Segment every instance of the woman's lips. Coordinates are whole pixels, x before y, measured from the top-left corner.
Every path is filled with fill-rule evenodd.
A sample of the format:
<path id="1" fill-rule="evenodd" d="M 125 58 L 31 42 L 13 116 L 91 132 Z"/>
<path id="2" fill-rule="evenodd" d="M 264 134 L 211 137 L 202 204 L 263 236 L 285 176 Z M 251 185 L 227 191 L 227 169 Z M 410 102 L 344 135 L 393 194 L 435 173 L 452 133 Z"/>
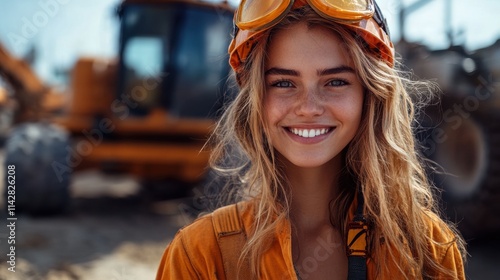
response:
<path id="1" fill-rule="evenodd" d="M 300 143 L 307 144 L 313 144 L 318 143 L 325 139 L 334 131 L 336 127 L 328 127 L 322 126 L 324 127 L 312 127 L 306 128 L 300 127 L 302 128 L 296 127 L 285 127 L 285 131 L 287 131 L 289 136 L 294 140 Z"/>
<path id="2" fill-rule="evenodd" d="M 308 129 L 298 128 L 293 128 L 289 127 L 288 130 L 294 134 L 305 138 L 311 138 L 319 136 L 324 135 L 331 131 L 332 128 L 328 127 L 329 128 L 312 128 Z"/>

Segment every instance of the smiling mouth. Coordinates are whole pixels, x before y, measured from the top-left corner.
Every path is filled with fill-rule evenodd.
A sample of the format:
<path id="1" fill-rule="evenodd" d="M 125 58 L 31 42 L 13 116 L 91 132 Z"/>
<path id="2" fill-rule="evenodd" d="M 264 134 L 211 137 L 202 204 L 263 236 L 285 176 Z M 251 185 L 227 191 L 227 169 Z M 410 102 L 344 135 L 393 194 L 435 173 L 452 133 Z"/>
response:
<path id="1" fill-rule="evenodd" d="M 301 137 L 306 138 L 311 138 L 327 134 L 328 133 L 334 129 L 334 127 L 330 128 L 312 129 L 301 129 L 288 127 L 287 129 L 292 133 Z"/>

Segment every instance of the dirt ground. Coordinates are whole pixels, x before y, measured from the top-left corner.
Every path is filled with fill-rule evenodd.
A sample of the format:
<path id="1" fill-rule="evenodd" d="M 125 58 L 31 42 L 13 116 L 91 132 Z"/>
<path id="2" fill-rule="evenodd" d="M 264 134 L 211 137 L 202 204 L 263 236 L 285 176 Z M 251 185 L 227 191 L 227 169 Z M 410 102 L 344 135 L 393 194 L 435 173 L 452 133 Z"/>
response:
<path id="1" fill-rule="evenodd" d="M 11 280 L 43 279 L 52 280 L 64 280 L 68 279 L 91 280 L 105 279 L 112 280 L 154 279 L 158 263 L 165 247 L 180 227 L 191 221 L 191 217 L 184 214 L 180 207 L 186 199 L 180 200 L 154 202 L 140 194 L 137 182 L 131 178 L 105 176 L 95 172 L 85 172 L 75 176 L 71 187 L 73 198 L 71 210 L 65 215 L 49 217 L 32 217 L 24 215 L 17 216 L 16 231 L 16 273 L 8 272 L 7 255 L 7 230 L 4 224 L 0 231 L 0 279 Z M 7 224 L 6 215 L 2 210 L 0 221 Z M 6 206 L 2 200 L 2 209 Z"/>
<path id="2" fill-rule="evenodd" d="M 142 194 L 136 181 L 131 178 L 107 176 L 91 171 L 75 175 L 71 187 L 73 198 L 73 205 L 71 211 L 65 215 L 52 217 L 34 217 L 19 215 L 16 230 L 16 273 L 7 270 L 7 228 L 0 224 L 0 279 L 11 280 L 28 280 L 32 279 L 63 280 L 69 279 L 88 280 L 117 280 L 154 279 L 159 260 L 165 247 L 180 227 L 190 222 L 192 218 L 183 214 L 183 206 L 189 205 L 191 198 L 167 201 L 152 201 Z M 498 240 L 474 240 L 469 247 L 470 257 L 466 269 L 468 279 L 478 280 L 499 279 L 500 271 L 500 248 Z M 3 210 L 0 215 L 0 223 L 6 223 L 6 215 Z"/>

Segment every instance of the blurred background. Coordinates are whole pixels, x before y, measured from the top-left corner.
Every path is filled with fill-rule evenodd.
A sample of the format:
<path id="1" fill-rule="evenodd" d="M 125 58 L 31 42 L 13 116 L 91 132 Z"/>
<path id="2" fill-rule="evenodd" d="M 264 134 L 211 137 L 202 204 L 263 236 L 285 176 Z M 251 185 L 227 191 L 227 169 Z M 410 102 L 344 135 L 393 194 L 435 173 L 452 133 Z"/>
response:
<path id="1" fill-rule="evenodd" d="M 232 11 L 239 1 L 95 0 L 0 0 L 0 144 L 2 209 L 15 210 L 8 204 L 8 165 L 16 165 L 16 274 L 8 271 L 8 230 L 0 226 L 0 279 L 153 279 L 164 248 L 179 228 L 189 223 L 198 213 L 211 207 L 211 198 L 217 195 L 217 187 L 209 184 L 215 178 L 206 168 L 210 148 L 202 149 L 223 104 L 234 96 L 235 90 L 227 80 L 229 72 L 226 53 L 232 29 Z M 500 34 L 497 14 L 500 9 L 500 2 L 493 0 L 378 0 L 387 19 L 400 61 L 417 77 L 436 81 L 443 93 L 441 100 L 426 107 L 417 120 L 423 126 L 416 131 L 424 157 L 438 164 L 429 166 L 429 176 L 437 187 L 443 214 L 456 223 L 469 244 L 470 255 L 466 270 L 469 279 L 497 279 L 499 274 L 500 192 Z M 10 211 L 2 211 L 0 218 L 6 221 Z"/>

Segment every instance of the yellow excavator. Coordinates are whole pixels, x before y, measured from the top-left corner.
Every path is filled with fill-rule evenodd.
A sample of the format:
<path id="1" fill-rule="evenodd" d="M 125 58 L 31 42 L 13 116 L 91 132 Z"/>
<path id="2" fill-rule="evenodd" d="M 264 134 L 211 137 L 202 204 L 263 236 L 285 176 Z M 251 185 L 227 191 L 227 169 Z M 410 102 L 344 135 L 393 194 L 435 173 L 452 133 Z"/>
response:
<path id="1" fill-rule="evenodd" d="M 123 0 L 118 9 L 120 23 L 119 56 L 112 61 L 81 57 L 71 71 L 71 84 L 68 92 L 61 94 L 45 85 L 22 60 L 16 59 L 0 46 L 0 74 L 7 83 L 16 103 L 15 125 L 5 143 L 6 165 L 16 165 L 16 210 L 35 214 L 58 213 L 68 208 L 70 202 L 69 187 L 72 172 L 95 167 L 101 171 L 136 175 L 146 185 L 160 182 L 173 181 L 189 185 L 202 181 L 207 172 L 208 150 L 202 149 L 225 102 L 234 96 L 228 81 L 229 71 L 226 52 L 231 38 L 233 9 L 226 1 L 218 3 L 189 0 Z"/>

